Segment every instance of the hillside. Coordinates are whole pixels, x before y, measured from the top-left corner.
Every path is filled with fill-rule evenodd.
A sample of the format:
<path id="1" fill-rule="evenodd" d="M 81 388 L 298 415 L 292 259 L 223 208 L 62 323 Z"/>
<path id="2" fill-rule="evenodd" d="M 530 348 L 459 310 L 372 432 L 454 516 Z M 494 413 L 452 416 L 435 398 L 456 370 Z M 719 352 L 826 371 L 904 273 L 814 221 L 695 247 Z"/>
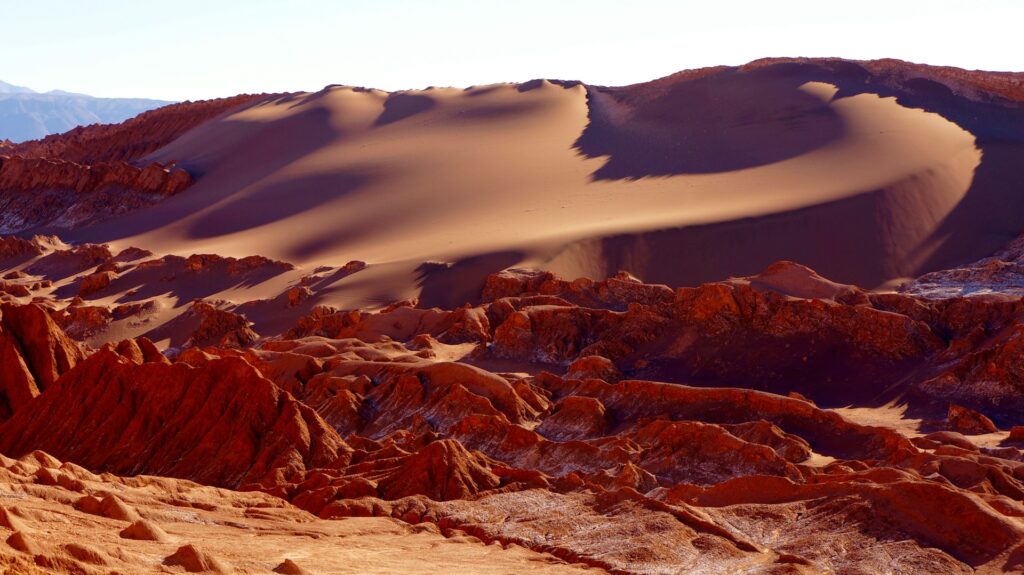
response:
<path id="1" fill-rule="evenodd" d="M 65 132 L 77 126 L 101 123 L 119 123 L 143 112 L 172 103 L 167 101 L 136 98 L 99 98 L 57 90 L 39 94 L 31 89 L 0 82 L 0 141 L 9 140 L 16 143 L 40 138 L 52 134 Z"/>

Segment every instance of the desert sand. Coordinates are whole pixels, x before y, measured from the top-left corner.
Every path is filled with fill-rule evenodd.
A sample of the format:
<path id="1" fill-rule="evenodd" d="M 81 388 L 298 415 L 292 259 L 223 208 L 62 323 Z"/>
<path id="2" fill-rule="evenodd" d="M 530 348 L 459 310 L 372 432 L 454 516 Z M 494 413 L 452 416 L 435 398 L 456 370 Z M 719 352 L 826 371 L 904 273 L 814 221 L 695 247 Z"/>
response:
<path id="1" fill-rule="evenodd" d="M 934 232 L 967 193 L 982 156 L 973 135 L 945 118 L 875 94 L 842 95 L 830 84 L 777 73 L 735 80 L 727 75 L 701 90 L 666 93 L 664 106 L 689 111 L 680 117 L 645 119 L 650 110 L 617 101 L 613 91 L 543 81 L 527 84 L 387 93 L 343 87 L 270 99 L 201 126 L 147 158 L 181 165 L 202 176 L 190 192 L 70 237 L 168 253 L 214 253 L 239 257 L 258 254 L 311 268 L 362 259 L 375 268 L 372 290 L 355 278 L 330 288 L 350 308 L 415 295 L 413 277 L 425 261 L 446 262 L 472 270 L 449 282 L 465 285 L 508 266 L 534 266 L 573 276 L 603 277 L 622 268 L 643 279 L 679 285 L 756 272 L 775 259 L 799 260 L 838 279 L 872 287 L 891 278 L 918 275 L 943 239 Z M 697 149 L 689 164 L 660 166 L 633 162 L 628 153 L 634 141 L 655 142 L 671 138 Z M 669 145 L 649 155 L 676 153 Z M 667 254 L 682 258 L 671 266 Z"/>
<path id="2" fill-rule="evenodd" d="M 94 474 L 39 452 L 18 460 L 0 459 L 0 535 L 16 552 L 0 551 L 0 567 L 7 575 L 23 575 L 58 572 L 93 573 L 165 573 L 184 572 L 304 574 L 308 573 L 369 574 L 406 573 L 423 575 L 437 573 L 506 574 L 525 570 L 534 573 L 588 573 L 585 567 L 571 567 L 549 555 L 532 552 L 518 546 L 482 545 L 478 539 L 455 531 L 444 537 L 432 523 L 411 527 L 394 519 L 370 518 L 325 521 L 295 509 L 277 498 L 260 493 L 245 493 L 206 487 L 182 480 L 142 476 L 130 478 Z"/>

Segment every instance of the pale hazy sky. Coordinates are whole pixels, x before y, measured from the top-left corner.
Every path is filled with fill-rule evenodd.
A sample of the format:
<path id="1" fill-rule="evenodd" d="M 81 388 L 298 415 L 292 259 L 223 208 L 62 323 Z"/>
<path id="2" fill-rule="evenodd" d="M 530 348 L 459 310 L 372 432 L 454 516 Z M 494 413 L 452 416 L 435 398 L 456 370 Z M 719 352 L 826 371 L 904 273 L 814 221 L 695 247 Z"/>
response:
<path id="1" fill-rule="evenodd" d="M 738 64 L 764 56 L 838 56 L 861 59 L 894 57 L 912 61 L 993 70 L 1024 70 L 1024 47 L 1021 42 L 1024 0 L 788 0 L 764 1 L 706 0 L 362 0 L 227 1 L 219 0 L 0 0 L 1 80 L 43 91 L 57 88 L 100 96 L 134 96 L 182 100 L 224 96 L 245 92 L 316 90 L 332 82 L 392 89 L 469 85 L 542 78 L 579 79 L 593 84 L 620 85 L 657 78 L 679 70 L 718 64 Z"/>

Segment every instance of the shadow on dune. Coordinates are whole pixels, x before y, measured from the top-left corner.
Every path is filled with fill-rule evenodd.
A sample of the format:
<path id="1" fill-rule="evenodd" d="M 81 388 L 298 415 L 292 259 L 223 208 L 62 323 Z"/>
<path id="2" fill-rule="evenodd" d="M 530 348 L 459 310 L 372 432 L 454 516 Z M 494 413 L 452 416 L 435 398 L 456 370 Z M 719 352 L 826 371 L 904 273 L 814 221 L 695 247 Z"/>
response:
<path id="1" fill-rule="evenodd" d="M 725 222 L 587 239 L 568 246 L 546 266 L 557 272 L 564 268 L 575 269 L 591 277 L 604 277 L 622 270 L 629 271 L 649 283 L 662 283 L 673 287 L 699 285 L 733 276 L 757 274 L 773 262 L 784 259 L 800 262 L 832 280 L 872 287 L 900 274 L 888 267 L 886 258 L 880 256 L 887 251 L 887 241 L 872 226 L 884 200 L 880 191 L 789 212 Z"/>
<path id="2" fill-rule="evenodd" d="M 756 272 L 777 259 L 791 259 L 810 266 L 832 279 L 872 287 L 894 277 L 917 275 L 966 263 L 992 254 L 1024 230 L 1024 105 L 995 97 L 981 103 L 956 94 L 945 85 L 934 80 L 895 78 L 846 60 L 821 63 L 780 63 L 750 70 L 725 68 L 691 79 L 670 78 L 623 88 L 589 88 L 590 122 L 574 145 L 585 157 L 607 157 L 606 163 L 591 176 L 595 179 L 625 179 L 727 171 L 767 164 L 802 154 L 842 136 L 843 125 L 820 100 L 797 89 L 806 82 L 826 82 L 837 87 L 836 99 L 867 93 L 896 99 L 900 105 L 938 114 L 974 135 L 982 160 L 964 197 L 919 245 L 897 247 L 920 264 L 893 266 L 891 248 L 872 231 L 865 233 L 862 227 L 877 224 L 886 214 L 871 211 L 882 207 L 872 194 L 793 212 L 716 224 L 597 239 L 610 272 L 625 268 L 649 281 L 686 285 Z"/>
<path id="3" fill-rule="evenodd" d="M 573 146 L 588 158 L 607 157 L 606 163 L 592 174 L 594 180 L 640 179 L 645 177 L 724 172 L 769 164 L 801 155 L 841 138 L 844 133 L 843 120 L 822 99 L 800 89 L 809 79 L 801 69 L 774 69 L 749 73 L 730 70 L 661 88 L 657 82 L 625 88 L 590 88 L 588 92 L 590 122 Z"/>
<path id="4" fill-rule="evenodd" d="M 100 298 L 113 293 L 120 294 L 114 301 L 118 304 L 141 302 L 150 298 L 161 296 L 172 296 L 179 304 L 186 304 L 197 298 L 203 298 L 230 289 L 252 288 L 285 272 L 283 268 L 269 266 L 262 269 L 252 270 L 241 276 L 232 276 L 222 272 L 200 273 L 188 271 L 185 264 L 185 258 L 169 256 L 164 265 L 136 269 L 113 280 L 108 288 L 86 299 Z M 72 284 L 61 287 L 56 293 L 60 298 L 72 297 L 77 294 L 77 284 Z"/>
<path id="5" fill-rule="evenodd" d="M 895 98 L 900 105 L 938 114 L 972 134 L 982 158 L 966 194 L 922 245 L 939 245 L 921 265 L 908 274 L 918 275 L 967 263 L 990 255 L 1024 232 L 1024 103 L 1006 100 L 993 96 L 987 101 L 970 100 L 953 92 L 947 85 L 925 78 L 899 80 L 872 74 L 863 68 L 850 63 L 842 63 L 842 73 L 819 66 L 792 64 L 788 66 L 806 69 L 810 79 L 834 83 L 839 89 L 836 98 L 866 93 Z"/>
<path id="6" fill-rule="evenodd" d="M 362 187 L 372 179 L 369 174 L 343 172 L 314 175 L 285 181 L 281 183 L 262 186 L 254 191 L 236 195 L 207 211 L 189 227 L 189 236 L 195 238 L 209 238 L 243 231 L 285 219 L 312 210 Z"/>
<path id="7" fill-rule="evenodd" d="M 418 284 L 421 288 L 420 297 L 420 306 L 425 308 L 438 307 L 449 309 L 459 307 L 467 303 L 479 303 L 484 279 L 488 276 L 515 265 L 523 260 L 523 253 L 516 251 L 503 251 L 464 258 L 452 264 L 427 262 L 419 266 L 416 271 L 419 275 Z"/>
<path id="8" fill-rule="evenodd" d="M 152 206 L 135 211 L 130 217 L 118 218 L 86 228 L 59 232 L 74 242 L 107 242 L 148 232 L 172 224 L 241 193 L 250 185 L 256 184 L 273 173 L 335 140 L 340 135 L 330 122 L 330 111 L 323 108 L 314 108 L 272 123 L 233 121 L 216 122 L 192 131 L 160 151 L 154 158 L 161 161 L 180 156 L 188 159 L 179 163 L 197 177 L 197 183 L 184 192 Z M 198 141 L 203 141 L 204 155 L 196 157 L 187 153 Z M 289 201 L 279 201 L 276 207 L 285 208 Z"/>
<path id="9" fill-rule="evenodd" d="M 396 122 L 415 115 L 429 111 L 437 106 L 437 101 L 433 98 L 426 95 L 407 93 L 396 93 L 388 96 L 383 105 L 383 111 L 373 124 L 377 126 L 382 126 Z"/>
<path id="10" fill-rule="evenodd" d="M 917 273 L 925 273 L 966 263 L 990 255 L 1024 232 L 1024 105 L 1019 102 L 965 103 L 963 98 L 955 94 L 945 85 L 925 79 L 910 81 L 896 97 L 900 104 L 937 113 L 974 135 L 977 147 L 982 151 L 982 160 L 967 193 L 934 232 L 932 240 L 941 241 L 941 246 L 927 260 Z"/>

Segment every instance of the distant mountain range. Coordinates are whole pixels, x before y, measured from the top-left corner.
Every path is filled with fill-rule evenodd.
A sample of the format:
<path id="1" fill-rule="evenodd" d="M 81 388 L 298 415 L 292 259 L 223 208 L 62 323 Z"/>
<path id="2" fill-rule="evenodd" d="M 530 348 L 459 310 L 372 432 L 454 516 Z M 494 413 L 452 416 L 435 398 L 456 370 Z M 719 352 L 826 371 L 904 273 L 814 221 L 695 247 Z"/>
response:
<path id="1" fill-rule="evenodd" d="M 41 138 L 49 134 L 61 133 L 80 125 L 99 123 L 118 123 L 145 111 L 172 103 L 168 101 L 128 98 L 100 98 L 59 90 L 40 93 L 28 88 L 14 85 L 0 81 L 0 142 L 6 139 L 17 142 Z"/>

